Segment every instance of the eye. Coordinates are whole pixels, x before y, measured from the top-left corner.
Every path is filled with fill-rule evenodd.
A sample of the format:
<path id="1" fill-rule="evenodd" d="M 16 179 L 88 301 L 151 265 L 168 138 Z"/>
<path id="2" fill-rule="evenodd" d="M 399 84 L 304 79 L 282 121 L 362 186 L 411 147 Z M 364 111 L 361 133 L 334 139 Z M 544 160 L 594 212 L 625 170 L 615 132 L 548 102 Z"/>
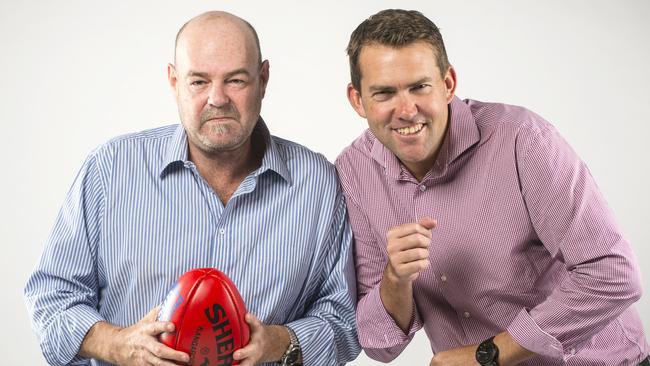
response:
<path id="1" fill-rule="evenodd" d="M 208 83 L 204 80 L 195 80 L 190 82 L 190 85 L 195 87 L 202 86 Z"/>
<path id="2" fill-rule="evenodd" d="M 415 86 L 410 89 L 415 92 L 420 92 L 428 90 L 428 89 L 430 86 L 430 84 L 423 83 Z"/>
<path id="3" fill-rule="evenodd" d="M 241 79 L 229 79 L 227 83 L 239 86 L 243 85 L 247 82 L 245 80 Z"/>
<path id="4" fill-rule="evenodd" d="M 385 101 L 389 99 L 395 93 L 391 90 L 380 90 L 373 93 L 372 94 L 372 98 L 378 101 Z"/>

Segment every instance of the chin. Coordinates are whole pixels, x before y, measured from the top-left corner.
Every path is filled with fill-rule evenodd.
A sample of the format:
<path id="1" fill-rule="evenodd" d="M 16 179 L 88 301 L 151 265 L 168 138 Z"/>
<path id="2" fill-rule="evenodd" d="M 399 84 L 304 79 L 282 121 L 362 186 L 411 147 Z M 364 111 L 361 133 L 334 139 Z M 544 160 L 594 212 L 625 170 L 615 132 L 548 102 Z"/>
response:
<path id="1" fill-rule="evenodd" d="M 424 162 L 428 159 L 426 159 L 427 155 L 422 153 L 413 153 L 403 152 L 400 154 L 396 154 L 401 161 L 406 162 L 417 164 L 419 164 Z"/>

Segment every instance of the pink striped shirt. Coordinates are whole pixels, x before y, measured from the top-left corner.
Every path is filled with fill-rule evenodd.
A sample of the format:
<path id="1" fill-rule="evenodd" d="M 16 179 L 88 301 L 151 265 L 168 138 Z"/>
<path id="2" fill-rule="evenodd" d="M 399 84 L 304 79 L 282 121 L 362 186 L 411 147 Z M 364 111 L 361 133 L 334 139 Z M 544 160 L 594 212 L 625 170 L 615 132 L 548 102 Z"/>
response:
<path id="1" fill-rule="evenodd" d="M 346 199 L 355 240 L 358 293 L 357 320 L 360 342 L 369 356 L 382 361 L 392 360 L 405 348 L 417 330 L 424 328 L 434 353 L 468 344 L 476 344 L 506 329 L 520 345 L 539 354 L 521 365 L 635 365 L 648 355 L 648 347 L 637 311 L 632 304 L 641 296 L 640 278 L 634 255 L 585 164 L 551 125 L 539 116 L 523 108 L 455 98 L 450 104 L 450 126 L 436 164 L 420 184 L 368 130 L 343 151 L 336 162 Z M 385 233 L 392 227 L 417 220 L 424 215 L 437 219 L 430 248 L 430 267 L 422 272 L 414 284 L 415 316 L 408 334 L 404 334 L 385 310 L 379 296 L 379 284 L 387 262 Z"/>

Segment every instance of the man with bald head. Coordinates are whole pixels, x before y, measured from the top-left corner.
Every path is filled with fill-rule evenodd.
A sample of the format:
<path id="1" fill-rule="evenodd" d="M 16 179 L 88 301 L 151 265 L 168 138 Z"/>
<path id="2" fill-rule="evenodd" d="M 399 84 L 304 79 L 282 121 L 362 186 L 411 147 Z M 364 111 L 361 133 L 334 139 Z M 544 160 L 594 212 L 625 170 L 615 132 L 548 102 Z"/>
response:
<path id="1" fill-rule="evenodd" d="M 86 160 L 71 189 L 35 269 L 25 288 L 25 296 L 44 356 L 50 364 L 137 365 L 213 364 L 203 359 L 170 349 L 158 341 L 158 334 L 175 330 L 172 323 L 157 320 L 158 305 L 180 275 L 193 268 L 214 267 L 226 273 L 237 286 L 250 313 L 245 317 L 252 331 L 249 344 L 231 355 L 244 366 L 276 361 L 286 365 L 338 365 L 352 360 L 360 353 L 354 322 L 355 289 L 350 230 L 334 167 L 323 157 L 299 145 L 270 135 L 259 113 L 269 77 L 269 62 L 262 60 L 258 37 L 250 24 L 231 14 L 211 11 L 200 15 L 186 23 L 177 34 L 174 64 L 168 65 L 168 78 L 178 106 L 181 123 L 118 137 L 95 149 Z"/>

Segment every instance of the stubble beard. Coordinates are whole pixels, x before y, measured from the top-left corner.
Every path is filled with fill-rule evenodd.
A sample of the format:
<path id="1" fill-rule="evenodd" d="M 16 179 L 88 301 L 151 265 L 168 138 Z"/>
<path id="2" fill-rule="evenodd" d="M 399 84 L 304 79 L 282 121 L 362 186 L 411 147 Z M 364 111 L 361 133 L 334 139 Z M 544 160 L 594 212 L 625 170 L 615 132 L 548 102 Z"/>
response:
<path id="1" fill-rule="evenodd" d="M 199 147 L 207 153 L 217 153 L 232 150 L 242 144 L 242 137 L 235 131 L 235 127 L 230 124 L 220 123 L 213 124 L 205 126 L 207 123 L 216 118 L 230 118 L 241 125 L 240 115 L 236 109 L 229 104 L 223 107 L 206 109 L 201 112 L 199 127 L 193 131 L 194 138 L 200 142 Z M 227 138 L 228 134 L 232 136 L 226 140 L 213 140 L 214 136 Z M 207 127 L 210 131 L 202 131 L 203 127 Z"/>
<path id="2" fill-rule="evenodd" d="M 232 127 L 221 124 L 217 124 L 212 126 L 209 126 L 210 132 L 207 134 L 197 131 L 196 136 L 201 143 L 205 152 L 214 153 L 229 151 L 239 146 L 242 142 L 241 136 L 237 134 L 226 140 L 216 142 L 215 140 L 209 136 L 229 136 Z"/>

